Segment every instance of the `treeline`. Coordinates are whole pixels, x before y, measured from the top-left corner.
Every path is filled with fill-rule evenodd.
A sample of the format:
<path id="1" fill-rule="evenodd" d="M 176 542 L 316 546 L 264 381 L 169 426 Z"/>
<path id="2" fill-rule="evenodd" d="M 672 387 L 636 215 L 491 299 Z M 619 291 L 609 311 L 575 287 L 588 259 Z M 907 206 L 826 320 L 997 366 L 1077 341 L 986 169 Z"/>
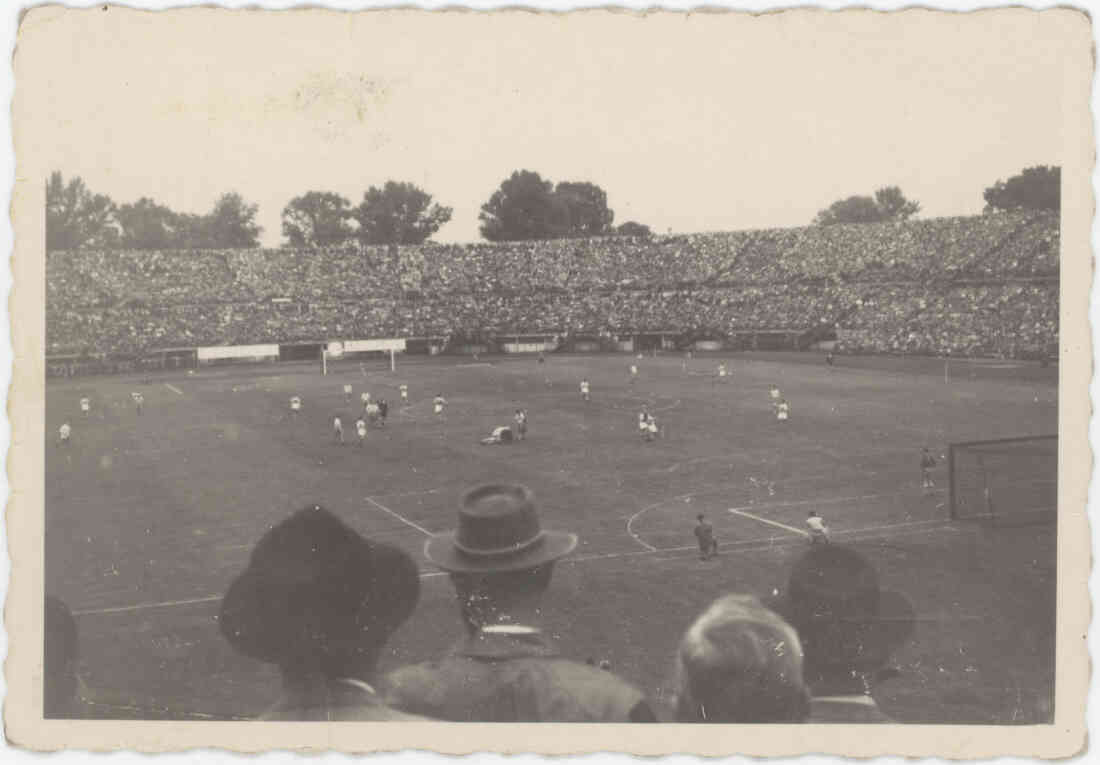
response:
<path id="1" fill-rule="evenodd" d="M 117 204 L 104 194 L 93 193 L 78 176 L 66 182 L 56 170 L 47 181 L 46 210 L 47 250 L 88 248 L 141 250 L 249 248 L 258 246 L 262 228 L 256 224 L 257 205 L 248 203 L 236 191 L 221 195 L 208 215 L 179 213 L 145 196 L 133 203 Z M 291 199 L 282 211 L 281 229 L 286 245 L 296 248 L 317 248 L 356 242 L 364 245 L 424 243 L 452 218 L 452 208 L 434 202 L 432 195 L 411 183 L 390 180 L 380 187 L 369 187 L 358 205 L 332 191 L 313 190 Z M 651 229 L 634 221 L 613 228 L 614 213 L 608 206 L 606 192 L 590 182 L 562 182 L 555 185 L 531 171 L 515 171 L 492 195 L 480 212 L 482 236 L 492 241 L 581 237 L 614 234 L 649 237 Z"/>
<path id="2" fill-rule="evenodd" d="M 1060 166 L 1033 166 L 1006 180 L 999 180 L 984 190 L 983 197 L 986 203 L 983 212 L 987 214 L 997 212 L 1015 210 L 1060 210 Z M 898 186 L 879 188 L 873 196 L 851 196 L 835 202 L 818 213 L 813 221 L 814 225 L 857 224 L 907 220 L 921 210 L 920 202 L 907 199 Z"/>
<path id="3" fill-rule="evenodd" d="M 256 222 L 257 207 L 231 191 L 220 196 L 209 213 L 202 215 L 176 212 L 146 196 L 132 203 L 117 204 L 104 194 L 93 193 L 78 176 L 66 182 L 56 170 L 47 181 L 46 208 L 47 250 L 88 248 L 149 250 L 160 249 L 218 249 L 258 247 L 262 229 Z M 289 247 L 314 248 L 357 242 L 364 245 L 419 244 L 429 240 L 452 216 L 453 210 L 434 201 L 432 195 L 411 183 L 390 180 L 380 187 L 369 187 L 357 205 L 334 191 L 310 191 L 294 198 L 282 210 L 282 233 Z M 614 213 L 602 188 L 588 181 L 553 182 L 530 170 L 517 170 L 502 182 L 480 209 L 480 235 L 490 241 L 539 240 L 608 235 L 651 236 L 650 228 L 633 220 L 614 227 Z M 999 180 L 984 190 L 985 213 L 1021 209 L 1060 210 L 1060 167 L 1034 166 L 1006 180 Z M 837 201 L 817 214 L 813 223 L 819 225 L 905 221 L 920 212 L 921 203 L 907 198 L 899 187 L 891 186 L 878 189 L 873 196 L 853 196 Z"/>

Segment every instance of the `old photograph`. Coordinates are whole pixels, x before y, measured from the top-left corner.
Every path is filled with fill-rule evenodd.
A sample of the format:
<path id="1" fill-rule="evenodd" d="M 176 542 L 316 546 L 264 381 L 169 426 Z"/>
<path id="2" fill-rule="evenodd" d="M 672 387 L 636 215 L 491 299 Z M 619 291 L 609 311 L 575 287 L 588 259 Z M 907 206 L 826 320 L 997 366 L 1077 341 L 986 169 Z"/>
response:
<path id="1" fill-rule="evenodd" d="M 298 748 L 629 752 L 1069 755 L 1084 746 L 1088 552 L 1086 520 L 1091 192 L 1091 21 L 1080 11 L 707 13 L 240 12 L 207 8 L 149 13 L 107 5 L 92 9 L 34 8 L 22 18 L 16 55 L 13 341 L 16 353 L 10 529 L 13 610 L 27 619 L 9 670 L 8 730 L 31 748 Z M 614 723 L 567 729 L 530 723 Z"/>

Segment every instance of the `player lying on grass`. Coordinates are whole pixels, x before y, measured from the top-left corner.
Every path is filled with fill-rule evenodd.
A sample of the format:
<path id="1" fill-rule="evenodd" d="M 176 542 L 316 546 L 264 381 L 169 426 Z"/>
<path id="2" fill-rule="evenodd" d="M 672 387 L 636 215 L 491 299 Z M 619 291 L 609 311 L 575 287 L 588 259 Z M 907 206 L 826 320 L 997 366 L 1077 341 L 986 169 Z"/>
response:
<path id="1" fill-rule="evenodd" d="M 497 445 L 501 444 L 512 443 L 514 439 L 512 429 L 508 426 L 499 426 L 494 428 L 492 432 L 488 437 L 481 439 L 480 443 L 483 445 Z"/>

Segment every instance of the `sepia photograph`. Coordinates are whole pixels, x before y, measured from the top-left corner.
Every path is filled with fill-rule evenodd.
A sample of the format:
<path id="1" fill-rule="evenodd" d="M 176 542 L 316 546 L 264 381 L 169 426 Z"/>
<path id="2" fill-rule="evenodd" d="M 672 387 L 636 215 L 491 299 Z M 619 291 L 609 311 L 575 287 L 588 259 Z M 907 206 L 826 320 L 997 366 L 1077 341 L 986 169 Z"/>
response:
<path id="1" fill-rule="evenodd" d="M 1092 195 L 1092 22 L 1083 11 L 705 13 L 135 10 L 107 5 L 79 10 L 46 5 L 23 13 L 16 46 L 12 448 L 8 537 L 14 568 L 7 623 L 17 614 L 5 715 L 13 742 L 32 748 L 296 748 L 736 754 L 1071 755 L 1085 747 L 1089 548 L 1086 502 Z"/>

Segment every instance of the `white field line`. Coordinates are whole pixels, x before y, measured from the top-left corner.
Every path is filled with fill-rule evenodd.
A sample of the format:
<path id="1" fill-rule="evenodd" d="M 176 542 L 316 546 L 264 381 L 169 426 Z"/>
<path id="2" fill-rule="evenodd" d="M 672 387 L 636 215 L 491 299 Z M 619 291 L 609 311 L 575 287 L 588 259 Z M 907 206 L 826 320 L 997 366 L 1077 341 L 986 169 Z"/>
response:
<path id="1" fill-rule="evenodd" d="M 405 518 L 396 512 L 376 501 L 370 497 L 363 498 L 377 508 L 387 513 L 403 523 L 417 530 L 426 536 L 430 537 L 434 534 L 421 526 Z"/>
<path id="2" fill-rule="evenodd" d="M 946 529 L 955 531 L 956 527 L 949 521 L 930 520 L 890 524 L 837 532 L 832 537 L 843 535 L 868 539 L 880 537 L 897 537 Z M 657 558 L 652 562 L 657 563 L 690 558 L 697 553 L 697 545 L 678 547 L 662 548 L 590 555 L 564 559 L 559 563 L 566 564 L 635 557 L 647 557 L 670 553 L 693 551 L 693 555 L 685 555 Z M 91 609 L 72 612 L 76 616 L 118 613 L 214 602 L 222 599 L 221 594 L 184 600 L 169 601 L 99 609 Z M 790 547 L 804 542 L 800 540 L 787 540 L 762 539 L 744 540 L 723 545 L 723 549 L 737 548 L 737 552 L 748 552 Z M 449 576 L 443 571 L 420 573 L 420 579 L 433 579 Z M 921 525 L 928 528 L 913 528 Z"/>
<path id="3" fill-rule="evenodd" d="M 803 530 L 775 521 L 768 519 L 746 512 L 731 508 L 727 512 L 741 516 L 791 532 L 802 536 L 809 537 L 809 533 Z"/>
<path id="4" fill-rule="evenodd" d="M 181 396 L 184 395 L 182 390 L 173 385 L 169 383 L 164 383 L 165 387 L 172 391 Z"/>

